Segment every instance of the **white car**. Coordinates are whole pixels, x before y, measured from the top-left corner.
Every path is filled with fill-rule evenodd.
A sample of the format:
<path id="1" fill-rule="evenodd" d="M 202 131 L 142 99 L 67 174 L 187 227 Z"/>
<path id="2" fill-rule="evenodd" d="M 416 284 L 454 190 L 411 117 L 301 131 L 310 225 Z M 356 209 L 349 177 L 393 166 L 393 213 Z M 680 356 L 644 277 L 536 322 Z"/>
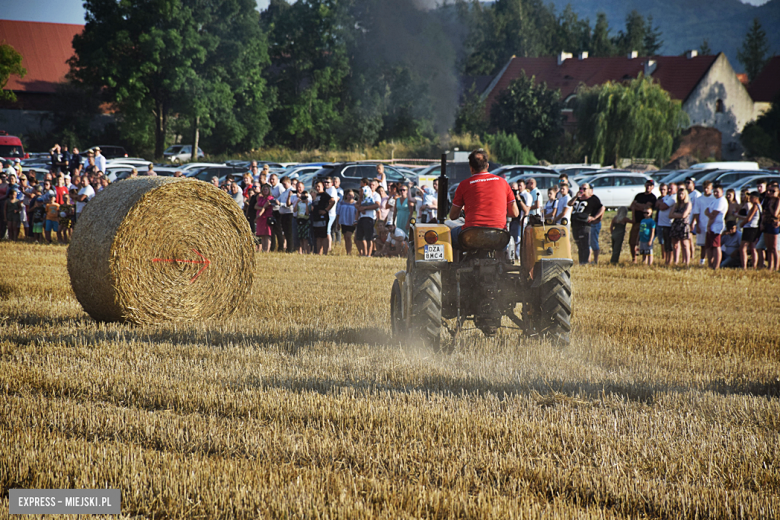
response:
<path id="1" fill-rule="evenodd" d="M 599 174 L 587 181 L 593 188 L 593 192 L 605 207 L 612 208 L 623 206 L 629 206 L 637 194 L 645 192 L 645 184 L 647 180 L 652 180 L 652 178 L 646 175 L 638 173 L 621 172 L 617 173 Z M 657 196 L 661 195 L 656 186 L 652 192 Z"/>
<path id="2" fill-rule="evenodd" d="M 734 189 L 737 194 L 739 194 L 743 188 L 747 188 L 750 192 L 757 190 L 758 181 L 766 180 L 770 182 L 780 182 L 780 174 L 776 173 L 772 173 L 770 174 L 764 174 L 742 179 L 728 186 L 729 189 Z"/>
<path id="3" fill-rule="evenodd" d="M 189 163 L 181 166 L 181 171 L 186 172 L 195 169 L 201 169 L 207 167 L 225 166 L 225 163 L 217 163 L 197 162 Z"/>
<path id="4" fill-rule="evenodd" d="M 189 161 L 192 159 L 192 145 L 173 145 L 164 151 L 164 158 L 169 161 L 175 163 L 179 163 Z M 205 155 L 200 147 L 198 149 L 198 158 L 205 157 Z"/>

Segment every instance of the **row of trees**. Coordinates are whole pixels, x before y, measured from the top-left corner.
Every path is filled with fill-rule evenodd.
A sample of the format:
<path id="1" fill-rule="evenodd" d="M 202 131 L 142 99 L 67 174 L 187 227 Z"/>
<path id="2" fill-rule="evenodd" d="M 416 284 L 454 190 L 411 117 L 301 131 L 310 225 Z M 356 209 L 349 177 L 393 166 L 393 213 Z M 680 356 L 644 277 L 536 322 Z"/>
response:
<path id="1" fill-rule="evenodd" d="M 536 56 L 587 50 L 593 56 L 621 55 L 635 49 L 646 56 L 657 53 L 662 44 L 660 29 L 636 11 L 627 16 L 624 28 L 613 35 L 605 15 L 600 13 L 593 27 L 567 7 L 560 13 L 541 0 L 496 0 L 493 4 L 462 0 L 432 9 L 422 9 L 420 0 L 271 0 L 268 9 L 258 14 L 254 0 L 149 0 L 143 1 L 85 0 L 87 18 L 84 33 L 74 39 L 75 56 L 70 63 L 72 84 L 62 88 L 54 125 L 61 135 L 78 136 L 90 131 L 90 120 L 103 100 L 117 107 L 118 132 L 111 136 L 137 153 L 152 153 L 158 158 L 175 135 L 189 143 L 201 140 L 206 151 L 221 153 L 252 150 L 269 143 L 298 149 L 335 148 L 349 149 L 392 140 L 423 142 L 452 131 L 475 134 L 509 156 L 572 160 L 584 154 L 606 161 L 629 154 L 663 158 L 681 120 L 679 107 L 646 79 L 626 86 L 612 85 L 582 93 L 578 113 L 593 126 L 582 131 L 578 142 L 563 146 L 560 94 L 523 76 L 502 93 L 489 115 L 476 89 L 461 93 L 460 78 L 496 73 L 512 55 Z M 606 103 L 621 88 L 629 89 L 620 98 L 650 104 L 664 114 Z M 636 119 L 614 133 L 616 122 L 627 115 Z M 745 56 L 753 56 L 760 41 L 745 45 Z"/>

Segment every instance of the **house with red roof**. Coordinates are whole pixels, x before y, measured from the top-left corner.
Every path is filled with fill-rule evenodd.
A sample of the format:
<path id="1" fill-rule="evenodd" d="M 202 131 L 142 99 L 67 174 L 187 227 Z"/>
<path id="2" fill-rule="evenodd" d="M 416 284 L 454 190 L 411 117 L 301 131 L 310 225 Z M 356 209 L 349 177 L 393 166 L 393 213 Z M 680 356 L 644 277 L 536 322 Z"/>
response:
<path id="1" fill-rule="evenodd" d="M 22 66 L 28 71 L 24 77 L 11 76 L 4 89 L 14 91 L 18 101 L 10 105 L 6 104 L 1 107 L 2 129 L 14 134 L 25 134 L 28 130 L 41 131 L 42 115 L 52 109 L 52 103 L 57 85 L 64 82 L 66 75 L 70 70 L 67 62 L 74 54 L 72 43 L 73 37 L 83 31 L 84 25 L 0 20 L 0 43 L 7 43 L 22 55 Z"/>
<path id="2" fill-rule="evenodd" d="M 759 74 L 753 81 L 748 88 L 750 94 L 756 105 L 756 115 L 757 117 L 769 110 L 772 102 L 780 96 L 780 56 L 773 56 L 765 65 Z"/>
<path id="3" fill-rule="evenodd" d="M 513 57 L 495 77 L 483 94 L 488 112 L 502 91 L 523 72 L 528 76 L 533 76 L 537 83 L 545 82 L 548 88 L 560 90 L 565 105 L 566 127 L 571 130 L 575 124 L 572 107 L 580 85 L 593 86 L 609 82 L 620 82 L 636 78 L 641 74 L 654 79 L 675 99 L 681 101 L 683 110 L 689 115 L 691 125 L 715 128 L 722 133 L 722 156 L 726 159 L 740 159 L 743 151 L 739 138 L 742 130 L 747 123 L 755 119 L 754 103 L 746 87 L 739 79 L 723 53 L 713 56 L 699 56 L 696 51 L 690 51 L 683 56 L 656 56 L 640 57 L 634 52 L 624 57 L 602 57 L 590 58 L 586 52 L 575 57 L 570 53 L 561 53 L 557 56 L 533 58 Z"/>

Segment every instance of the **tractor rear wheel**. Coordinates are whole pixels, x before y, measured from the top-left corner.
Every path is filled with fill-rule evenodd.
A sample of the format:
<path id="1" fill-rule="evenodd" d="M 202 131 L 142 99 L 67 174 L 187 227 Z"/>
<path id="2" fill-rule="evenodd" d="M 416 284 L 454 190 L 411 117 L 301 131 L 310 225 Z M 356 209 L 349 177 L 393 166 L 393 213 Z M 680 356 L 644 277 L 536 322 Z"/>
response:
<path id="1" fill-rule="evenodd" d="M 403 297 L 400 285 L 398 280 L 395 280 L 392 287 L 391 296 L 391 325 L 392 337 L 395 339 L 400 339 L 405 335 L 407 328 L 404 320 L 402 298 Z"/>
<path id="2" fill-rule="evenodd" d="M 419 340 L 427 347 L 437 352 L 440 348 L 442 321 L 442 292 L 441 271 L 414 269 L 411 278 L 411 298 L 412 302 L 411 311 L 411 330 L 412 338 Z"/>
<path id="3" fill-rule="evenodd" d="M 538 290 L 538 296 L 535 303 L 540 307 L 534 309 L 535 319 L 534 327 L 538 333 L 562 344 L 570 344 L 572 302 L 571 272 L 567 270 L 543 284 Z"/>

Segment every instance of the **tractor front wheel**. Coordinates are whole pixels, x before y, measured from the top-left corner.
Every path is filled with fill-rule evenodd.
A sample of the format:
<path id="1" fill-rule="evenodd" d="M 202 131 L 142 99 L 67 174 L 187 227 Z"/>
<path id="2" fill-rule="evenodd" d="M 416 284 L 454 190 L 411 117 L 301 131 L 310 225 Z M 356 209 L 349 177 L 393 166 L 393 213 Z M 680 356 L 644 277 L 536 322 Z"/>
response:
<path id="1" fill-rule="evenodd" d="M 441 272 L 424 270 L 414 269 L 411 278 L 412 303 L 411 312 L 411 329 L 412 337 L 421 341 L 427 347 L 437 352 L 440 348 L 442 321 L 442 291 Z"/>
<path id="2" fill-rule="evenodd" d="M 572 304 L 571 272 L 567 270 L 562 272 L 555 277 L 541 285 L 537 290 L 533 304 L 533 308 L 529 309 L 532 329 L 537 333 L 559 343 L 568 345 L 570 341 Z"/>

